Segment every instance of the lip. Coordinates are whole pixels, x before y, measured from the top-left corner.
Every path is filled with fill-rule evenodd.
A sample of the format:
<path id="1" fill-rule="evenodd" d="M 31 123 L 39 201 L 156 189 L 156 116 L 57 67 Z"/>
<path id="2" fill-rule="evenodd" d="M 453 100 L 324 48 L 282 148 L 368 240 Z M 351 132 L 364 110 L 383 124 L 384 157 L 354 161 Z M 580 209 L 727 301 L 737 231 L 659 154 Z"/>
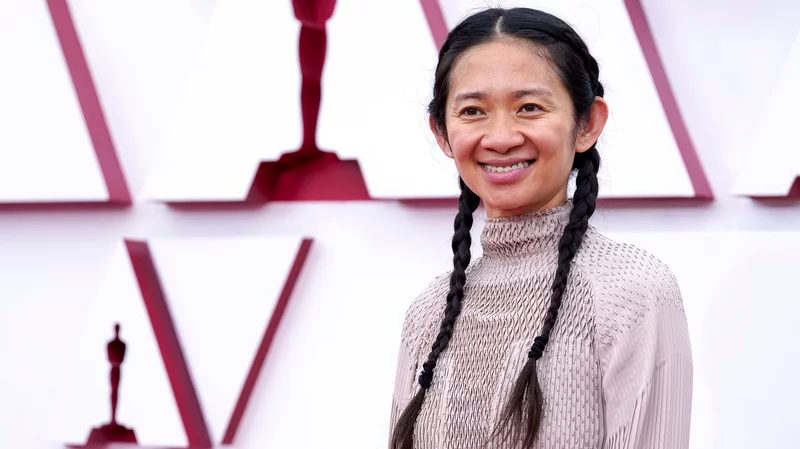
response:
<path id="1" fill-rule="evenodd" d="M 505 159 L 503 160 L 495 160 L 478 163 L 484 180 L 491 184 L 510 184 L 518 181 L 525 177 L 536 165 L 536 159 Z M 489 171 L 483 168 L 482 164 L 486 164 L 499 167 L 503 167 L 513 165 L 522 162 L 530 161 L 534 161 L 526 167 L 514 170 L 504 173 Z"/>

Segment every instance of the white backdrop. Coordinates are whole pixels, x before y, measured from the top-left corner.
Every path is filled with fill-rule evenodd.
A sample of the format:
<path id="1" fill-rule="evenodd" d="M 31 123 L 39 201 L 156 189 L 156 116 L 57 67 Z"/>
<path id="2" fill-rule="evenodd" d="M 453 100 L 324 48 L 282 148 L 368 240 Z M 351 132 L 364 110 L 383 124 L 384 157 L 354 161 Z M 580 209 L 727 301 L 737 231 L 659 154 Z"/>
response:
<path id="1" fill-rule="evenodd" d="M 220 42 L 254 45 L 250 39 L 213 41 L 208 30 L 233 16 L 215 15 L 224 1 L 152 0 L 133 3 L 73 0 L 68 2 L 118 156 L 135 203 L 129 208 L 0 206 L 0 447 L 53 448 L 84 441 L 91 427 L 107 421 L 105 342 L 113 336 L 113 321 L 122 321 L 122 337 L 128 344 L 120 397 L 119 421 L 136 429 L 139 444 L 156 447 L 186 446 L 187 437 L 123 239 L 148 240 L 212 440 L 218 445 L 274 304 L 303 237 L 314 240 L 232 444 L 241 448 L 386 447 L 390 397 L 400 325 L 407 305 L 434 276 L 450 268 L 449 242 L 453 211 L 451 205 L 385 201 L 268 203 L 262 207 L 208 207 L 198 210 L 172 208 L 153 200 L 168 198 L 242 198 L 242 174 L 255 169 L 248 161 L 271 160 L 299 145 L 297 67 L 277 68 L 291 58 L 265 44 L 270 71 L 250 60 L 281 93 L 264 90 L 245 95 L 258 79 L 238 79 L 235 72 L 201 71 L 195 57 Z M 746 194 L 780 196 L 797 172 L 798 144 L 791 131 L 800 116 L 785 98 L 795 95 L 800 54 L 800 6 L 783 1 L 643 0 L 643 7 L 678 105 L 715 196 L 713 203 L 640 201 L 598 210 L 593 223 L 610 236 L 639 245 L 665 260 L 677 275 L 684 295 L 695 358 L 695 387 L 691 448 L 795 448 L 798 440 L 800 354 L 792 331 L 800 324 L 796 277 L 800 269 L 800 204 L 794 200 L 752 200 Z M 75 99 L 56 88 L 66 74 L 48 27 L 46 6 L 27 0 L 1 0 L 0 5 L 0 60 L 8 67 L 23 67 L 23 75 L 0 74 L 0 199 L 5 202 L 108 198 L 85 134 L 56 135 L 53 126 L 81 118 Z M 391 152 L 392 135 L 376 133 L 375 123 L 391 126 L 391 115 L 422 114 L 406 106 L 378 114 L 364 106 L 400 91 L 393 86 L 335 87 L 337 66 L 370 59 L 372 54 L 335 46 L 336 23 L 372 23 L 372 42 L 395 42 L 401 24 L 378 11 L 349 21 L 337 14 L 360 12 L 342 0 L 330 24 L 324 90 L 353 94 L 349 106 L 324 93 L 319 132 L 320 146 L 345 158 L 360 158 L 379 145 L 387 161 L 427 156 L 431 175 L 450 176 L 427 136 Z M 214 132 L 188 122 L 173 126 L 174 112 L 188 109 L 209 82 L 243 82 L 242 93 L 271 125 L 239 127 L 241 143 L 261 142 L 261 155 L 213 146 Z M 668 176 L 670 168 L 648 157 L 652 149 L 632 144 L 620 150 L 640 152 L 635 163 L 618 162 L 604 180 L 603 189 L 630 181 L 630 196 L 693 196 L 683 175 Z M 380 158 L 361 162 L 371 194 L 376 197 L 421 196 L 417 191 L 397 192 L 403 181 L 420 179 L 412 165 L 381 187 Z M 215 151 L 217 172 L 170 184 L 169 176 L 193 150 Z M 275 20 L 269 32 L 252 27 L 262 39 L 295 48 L 298 27 L 288 8 L 280 7 L 286 23 Z M 453 23 L 464 11 L 462 3 L 441 1 L 446 22 Z M 39 46 L 13 33 L 41 30 Z M 76 156 L 47 164 L 53 154 L 74 149 Z M 271 123 L 270 115 L 283 111 L 286 125 Z M 347 130 L 326 140 L 325 126 Z M 658 175 L 664 185 L 636 187 Z M 36 93 L 38 108 L 21 109 Z M 24 45 L 44 62 L 25 58 Z M 204 141 L 186 131 L 213 133 Z M 664 154 L 675 159 L 678 149 L 665 146 Z M 620 136 L 635 132 L 619 121 Z M 246 11 L 262 2 L 237 2 Z M 173 143 L 188 136 L 196 140 L 190 145 Z M 594 31 L 603 37 L 603 20 Z M 211 120 L 199 110 L 195 118 Z M 413 56 L 397 53 L 400 62 Z"/>

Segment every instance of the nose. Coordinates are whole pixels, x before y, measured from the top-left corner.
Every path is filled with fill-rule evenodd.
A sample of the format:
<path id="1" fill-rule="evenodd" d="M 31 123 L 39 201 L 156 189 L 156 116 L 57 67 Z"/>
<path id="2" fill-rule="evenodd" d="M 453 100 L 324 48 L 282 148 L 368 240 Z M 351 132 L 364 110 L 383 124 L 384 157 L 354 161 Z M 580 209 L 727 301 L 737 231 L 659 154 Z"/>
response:
<path id="1" fill-rule="evenodd" d="M 488 128 L 481 141 L 482 146 L 487 149 L 500 153 L 505 153 L 523 144 L 525 139 L 523 135 L 517 128 L 514 119 L 502 116 L 491 117 Z"/>

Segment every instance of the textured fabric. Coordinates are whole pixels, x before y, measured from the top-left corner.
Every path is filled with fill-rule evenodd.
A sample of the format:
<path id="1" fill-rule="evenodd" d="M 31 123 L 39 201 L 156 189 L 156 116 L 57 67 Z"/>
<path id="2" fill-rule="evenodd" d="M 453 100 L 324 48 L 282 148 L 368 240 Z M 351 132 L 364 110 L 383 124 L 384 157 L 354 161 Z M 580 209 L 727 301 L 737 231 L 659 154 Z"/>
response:
<path id="1" fill-rule="evenodd" d="M 688 447 L 692 386 L 692 357 L 682 300 L 675 278 L 667 266 L 653 256 L 633 246 L 612 241 L 590 226 L 573 263 L 559 316 L 537 370 L 544 397 L 543 420 L 535 448 L 605 449 L 683 449 Z M 484 254 L 469 265 L 462 311 L 457 319 L 449 346 L 440 356 L 415 429 L 415 449 L 437 449 L 514 447 L 488 439 L 512 386 L 527 359 L 528 350 L 541 329 L 557 264 L 557 246 L 573 204 L 569 202 L 559 208 L 510 218 L 488 219 L 480 238 Z M 403 325 L 390 430 L 419 387 L 417 379 L 439 329 L 449 285 L 449 273 L 436 279 L 410 306 Z"/>

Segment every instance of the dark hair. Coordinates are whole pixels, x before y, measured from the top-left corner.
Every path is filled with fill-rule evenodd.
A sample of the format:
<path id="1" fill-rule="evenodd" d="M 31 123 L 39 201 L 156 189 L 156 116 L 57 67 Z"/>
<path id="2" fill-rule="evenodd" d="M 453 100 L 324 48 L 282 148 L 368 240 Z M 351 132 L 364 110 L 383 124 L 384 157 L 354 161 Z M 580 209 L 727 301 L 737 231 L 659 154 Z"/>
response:
<path id="1" fill-rule="evenodd" d="M 525 8 L 500 9 L 492 8 L 477 13 L 465 19 L 450 32 L 440 51 L 435 77 L 432 100 L 427 108 L 438 130 L 447 139 L 445 124 L 446 105 L 450 87 L 450 74 L 459 57 L 472 47 L 501 38 L 519 39 L 528 43 L 550 61 L 571 98 L 577 131 L 582 122 L 588 119 L 595 97 L 605 95 L 599 79 L 599 68 L 583 40 L 568 24 L 554 16 L 537 10 Z M 510 394 L 493 436 L 510 437 L 529 448 L 534 442 L 538 433 L 542 416 L 542 395 L 536 371 L 536 362 L 542 355 L 554 327 L 567 283 L 572 261 L 580 246 L 595 208 L 598 191 L 597 175 L 600 165 L 600 157 L 595 144 L 585 152 L 575 154 L 572 170 L 577 170 L 576 183 L 572 209 L 558 246 L 558 264 L 553 283 L 550 303 L 539 335 L 534 340 L 526 362 Z M 413 449 L 414 426 L 422 406 L 426 390 L 430 387 L 436 362 L 449 343 L 464 294 L 467 267 L 470 261 L 472 215 L 481 199 L 459 178 L 461 191 L 458 212 L 455 218 L 452 245 L 454 256 L 449 292 L 440 329 L 418 380 L 421 388 L 407 406 L 396 423 L 391 445 L 393 449 Z"/>

